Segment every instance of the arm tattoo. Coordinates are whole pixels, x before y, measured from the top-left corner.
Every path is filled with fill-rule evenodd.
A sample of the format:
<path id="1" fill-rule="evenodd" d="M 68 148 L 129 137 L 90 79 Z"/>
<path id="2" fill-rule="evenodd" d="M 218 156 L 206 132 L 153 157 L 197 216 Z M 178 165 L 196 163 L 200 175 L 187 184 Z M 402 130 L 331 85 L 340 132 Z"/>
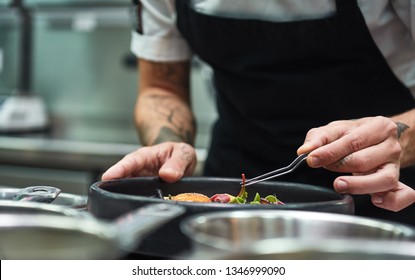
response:
<path id="1" fill-rule="evenodd" d="M 192 134 L 190 131 L 186 131 L 182 133 L 177 133 L 173 130 L 170 128 L 166 127 L 162 127 L 157 137 L 154 142 L 156 143 L 154 144 L 161 143 L 162 143 L 166 141 L 179 142 L 183 142 L 183 141 L 189 144 L 192 144 Z"/>
<path id="2" fill-rule="evenodd" d="M 397 135 L 398 139 L 399 139 L 404 131 L 409 128 L 409 126 L 401 122 L 396 122 L 397 128 Z"/>
<path id="3" fill-rule="evenodd" d="M 191 110 L 189 90 L 189 62 L 166 63 L 146 61 L 145 68 L 147 77 L 151 86 L 161 89 L 162 93 L 158 92 L 149 92 L 139 100 L 145 104 L 140 107 L 142 120 L 138 125 L 140 136 L 144 144 L 158 144 L 166 141 L 185 142 L 193 145 L 195 129 L 195 120 Z"/>
<path id="4" fill-rule="evenodd" d="M 195 120 L 191 114 L 184 107 L 179 104 L 175 104 L 170 98 L 155 94 L 151 94 L 146 98 L 148 102 L 146 108 L 150 113 L 148 114 L 155 114 L 151 122 L 144 123 L 139 126 L 139 133 L 143 143 L 146 144 L 157 144 L 168 141 L 179 142 L 185 142 L 193 146 L 194 130 L 196 125 Z M 158 132 L 157 137 L 152 141 L 149 137 L 154 128 L 156 123 L 164 123 Z"/>

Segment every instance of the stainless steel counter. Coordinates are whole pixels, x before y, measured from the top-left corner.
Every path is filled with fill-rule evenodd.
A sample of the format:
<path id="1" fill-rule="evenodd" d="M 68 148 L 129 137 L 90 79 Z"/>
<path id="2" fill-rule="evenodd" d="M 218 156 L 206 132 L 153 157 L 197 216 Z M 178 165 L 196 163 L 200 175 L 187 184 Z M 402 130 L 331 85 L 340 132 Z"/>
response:
<path id="1" fill-rule="evenodd" d="M 121 143 L 108 143 L 90 142 L 55 139 L 12 136 L 0 136 L 0 164 L 29 166 L 53 168 L 87 171 L 95 172 L 93 171 L 105 170 L 123 157 L 124 155 L 137 149 L 140 145 Z M 199 163 L 202 164 L 205 157 L 205 149 L 197 149 Z"/>
<path id="2" fill-rule="evenodd" d="M 95 121 L 73 122 L 69 125 L 55 121 L 51 129 L 43 132 L 18 134 L 0 134 L 0 184 L 18 187 L 24 187 L 28 185 L 38 184 L 49 185 L 54 184 L 67 192 L 85 194 L 91 183 L 100 179 L 101 174 L 124 156 L 140 147 L 134 127 L 121 123 L 102 121 Z M 195 175 L 200 175 L 206 155 L 205 148 L 197 148 L 197 154 L 199 162 Z"/>

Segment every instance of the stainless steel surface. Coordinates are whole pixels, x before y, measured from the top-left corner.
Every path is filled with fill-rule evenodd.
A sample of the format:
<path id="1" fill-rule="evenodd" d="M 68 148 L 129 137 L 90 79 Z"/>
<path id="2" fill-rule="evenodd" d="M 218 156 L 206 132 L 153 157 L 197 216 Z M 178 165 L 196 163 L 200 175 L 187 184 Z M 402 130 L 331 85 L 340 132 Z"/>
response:
<path id="1" fill-rule="evenodd" d="M 257 242 L 251 247 L 241 252 L 224 252 L 220 253 L 207 250 L 184 254 L 179 258 L 184 259 L 196 259 L 201 260 L 212 259 L 235 260 L 415 260 L 415 243 L 408 241 L 376 240 L 357 240 L 353 239 L 345 240 L 330 240 L 319 242 L 307 242 L 293 239 L 275 240 L 271 239 Z"/>
<path id="2" fill-rule="evenodd" d="M 63 192 L 81 195 L 86 195 L 90 185 L 101 179 L 101 174 L 127 154 L 137 149 L 141 146 L 128 135 L 133 134 L 136 139 L 135 128 L 107 121 L 98 123 L 89 121 L 69 123 L 55 121 L 51 130 L 43 133 L 30 133 L 19 135 L 0 135 L 0 184 L 18 188 L 34 185 L 57 185 Z M 201 175 L 206 155 L 206 149 L 197 147 L 196 152 L 198 161 L 194 175 Z"/>
<path id="3" fill-rule="evenodd" d="M 49 186 L 30 186 L 32 187 L 27 187 L 22 189 L 15 193 L 12 199 L 16 201 L 27 201 L 40 202 L 49 203 L 55 200 L 59 194 L 60 194 L 61 190 L 57 188 Z"/>
<path id="4" fill-rule="evenodd" d="M 83 5 L 87 4 L 88 5 L 105 5 L 116 4 L 123 5 L 125 6 L 129 4 L 129 1 L 121 0 L 25 0 L 25 3 L 30 6 L 31 5 L 61 5 L 65 6 L 72 5 L 77 5 L 75 4 Z"/>
<path id="5" fill-rule="evenodd" d="M 25 202 L 5 200 L 0 200 L 0 214 L 42 214 L 63 216 L 67 216 L 83 218 L 93 218 L 93 216 L 88 212 L 68 207 L 62 205 Z"/>
<path id="6" fill-rule="evenodd" d="M 29 137 L 9 136 L 4 136 L 0 138 L 0 146 L 1 164 L 32 166 L 55 168 L 92 171 L 97 170 L 103 170 L 121 159 L 124 155 L 137 149 L 140 145 L 117 143 L 105 143 L 62 139 Z"/>
<path id="7" fill-rule="evenodd" d="M 79 140 L 47 138 L 47 136 L 39 138 L 27 136 L 28 137 L 16 136 L 0 136 L 0 164 L 31 166 L 50 168 L 59 168 L 73 170 L 92 171 L 90 172 L 100 171 L 104 171 L 127 154 L 139 148 L 140 144 L 131 144 L 119 142 L 79 141 Z M 196 152 L 200 165 L 204 162 L 206 155 L 205 149 L 197 149 Z M 112 133 L 110 126 L 106 132 Z"/>
<path id="8" fill-rule="evenodd" d="M 22 162 L 17 165 L 0 165 L 0 184 L 15 188 L 22 188 L 34 185 L 49 185 L 58 186 L 65 193 L 69 193 L 79 195 L 86 195 L 89 187 L 96 177 L 96 173 L 88 171 L 81 171 L 61 169 L 54 168 L 52 161 L 49 167 L 39 167 L 38 165 L 30 166 L 24 166 L 25 162 Z"/>
<path id="9" fill-rule="evenodd" d="M 70 259 L 74 260 L 81 259 L 115 259 L 123 255 L 140 243 L 143 237 L 164 223 L 184 213 L 184 208 L 176 205 L 151 205 L 134 211 L 123 216 L 111 223 L 89 218 L 84 219 L 77 217 L 35 214 L 0 214 L 0 248 L 0 256 L 1 260 L 24 259 L 28 260 L 35 259 Z"/>
<path id="10" fill-rule="evenodd" d="M 245 182 L 245 186 L 248 186 L 257 183 L 284 175 L 293 172 L 299 165 L 305 161 L 308 155 L 308 154 L 309 153 L 300 155 L 293 161 L 287 166 L 267 173 L 250 179 L 245 181 Z M 241 182 L 242 185 L 244 182 Z"/>
<path id="11" fill-rule="evenodd" d="M 188 218 L 181 223 L 181 230 L 193 241 L 195 256 L 201 252 L 208 252 L 212 258 L 228 255 L 240 254 L 241 255 L 253 253 L 256 248 L 262 248 L 262 243 L 273 244 L 268 252 L 286 254 L 301 252 L 329 252 L 337 247 L 324 247 L 330 242 L 334 244 L 352 241 L 360 241 L 361 245 L 368 241 L 404 241 L 415 246 L 415 228 L 391 222 L 341 214 L 300 211 L 255 211 L 218 212 L 198 215 Z M 352 253 L 357 250 L 346 251 L 347 246 L 343 244 L 340 248 L 345 252 Z M 298 243 L 300 247 L 285 246 L 290 243 L 294 244 Z M 359 252 L 365 250 L 364 245 Z M 297 257 L 302 257 L 299 253 Z"/>
<path id="12" fill-rule="evenodd" d="M 52 201 L 51 201 L 50 205 L 62 206 L 70 208 L 79 209 L 86 209 L 87 201 L 87 196 L 79 195 L 68 193 L 61 193 Z M 0 187 L 0 202 L 8 201 L 9 202 L 15 203 L 18 201 L 13 201 L 13 197 L 23 189 L 16 188 L 4 187 Z M 27 202 L 27 203 L 43 207 L 43 203 L 35 202 Z"/>

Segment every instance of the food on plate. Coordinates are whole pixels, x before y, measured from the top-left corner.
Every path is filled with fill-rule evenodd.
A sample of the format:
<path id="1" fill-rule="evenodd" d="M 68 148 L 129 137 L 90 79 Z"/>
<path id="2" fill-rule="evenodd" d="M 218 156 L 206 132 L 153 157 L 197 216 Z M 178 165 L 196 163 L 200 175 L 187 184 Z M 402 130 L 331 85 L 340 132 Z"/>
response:
<path id="1" fill-rule="evenodd" d="M 152 197 L 157 197 L 163 199 L 170 200 L 191 202 L 218 203 L 241 204 L 247 204 L 245 203 L 254 204 L 285 204 L 277 198 L 276 195 L 269 195 L 265 197 L 261 197 L 257 192 L 253 200 L 249 202 L 247 201 L 248 195 L 246 191 L 245 180 L 245 176 L 246 175 L 242 174 L 242 181 L 241 188 L 239 192 L 236 196 L 226 193 L 222 193 L 216 194 L 210 197 L 200 193 L 182 193 L 174 196 L 170 195 L 166 197 L 163 196 L 160 189 L 156 189 L 156 194 Z"/>
<path id="2" fill-rule="evenodd" d="M 264 198 L 262 197 L 257 193 L 256 194 L 253 200 L 249 202 L 247 202 L 248 194 L 246 191 L 245 180 L 246 182 L 245 174 L 242 174 L 242 182 L 240 191 L 237 196 L 233 196 L 228 194 L 217 194 L 211 197 L 211 200 L 215 202 L 228 201 L 226 202 L 222 202 L 222 203 L 245 204 L 247 203 L 252 204 L 285 204 L 277 198 L 276 195 L 269 195 Z"/>
<path id="3" fill-rule="evenodd" d="M 208 202 L 210 203 L 211 201 L 209 197 L 203 194 L 197 193 L 183 193 L 176 195 L 167 197 L 167 199 L 172 200 L 178 201 L 195 202 Z"/>
<path id="4" fill-rule="evenodd" d="M 220 194 L 216 194 L 211 197 L 210 196 L 210 200 L 213 202 L 220 203 L 229 203 L 235 199 L 235 196 L 226 193 L 222 193 Z"/>

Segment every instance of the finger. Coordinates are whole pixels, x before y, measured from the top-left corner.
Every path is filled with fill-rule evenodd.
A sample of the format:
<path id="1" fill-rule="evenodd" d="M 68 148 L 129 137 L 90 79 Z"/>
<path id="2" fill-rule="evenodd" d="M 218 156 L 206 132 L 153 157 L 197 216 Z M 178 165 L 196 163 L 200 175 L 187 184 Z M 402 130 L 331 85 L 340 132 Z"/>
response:
<path id="1" fill-rule="evenodd" d="M 324 166 L 326 169 L 337 172 L 352 173 L 366 173 L 388 163 L 398 163 L 400 158 L 401 150 L 400 144 L 396 141 L 389 138 L 387 140 L 376 145 L 371 146 L 366 148 L 350 154 L 336 162 L 332 164 Z"/>
<path id="2" fill-rule="evenodd" d="M 343 176 L 338 177 L 334 182 L 334 187 L 336 191 L 340 193 L 359 194 L 370 194 L 388 191 L 396 188 L 398 184 L 399 180 L 399 167 L 395 164 L 389 163 L 391 164 L 386 164 L 373 173 L 365 175 Z"/>
<path id="3" fill-rule="evenodd" d="M 380 143 L 389 138 L 396 140 L 396 125 L 386 118 L 380 117 L 371 118 L 371 122 L 365 121 L 360 122 L 352 129 L 344 132 L 344 134 L 339 138 L 313 151 L 308 157 L 307 161 L 311 167 L 323 167 L 335 163 L 348 155 L 360 150 Z M 338 130 L 337 135 L 338 137 Z"/>
<path id="4" fill-rule="evenodd" d="M 396 212 L 401 210 L 407 207 L 415 202 L 415 190 L 404 184 L 400 182 L 396 190 L 383 193 L 372 194 L 372 203 L 376 206 L 388 210 Z"/>
<path id="5" fill-rule="evenodd" d="M 325 145 L 334 141 L 340 138 L 344 133 L 344 125 L 347 123 L 344 121 L 335 121 L 327 125 L 316 128 L 310 129 L 306 135 L 303 145 L 298 148 L 297 153 L 300 154 L 307 153 L 315 149 Z"/>
<path id="6" fill-rule="evenodd" d="M 197 160 L 195 151 L 193 147 L 187 144 L 181 143 L 177 143 L 169 158 L 162 166 L 159 171 L 159 176 L 164 180 L 168 182 L 175 182 L 181 178 L 185 175 L 191 175 L 195 168 Z"/>
<path id="7" fill-rule="evenodd" d="M 122 178 L 129 177 L 136 173 L 140 170 L 139 166 L 141 166 L 144 164 L 140 164 L 138 160 L 133 157 L 132 154 L 128 154 L 122 159 L 114 165 L 109 168 L 102 176 L 102 180 L 109 180 Z M 137 172 L 135 171 L 138 170 Z"/>

